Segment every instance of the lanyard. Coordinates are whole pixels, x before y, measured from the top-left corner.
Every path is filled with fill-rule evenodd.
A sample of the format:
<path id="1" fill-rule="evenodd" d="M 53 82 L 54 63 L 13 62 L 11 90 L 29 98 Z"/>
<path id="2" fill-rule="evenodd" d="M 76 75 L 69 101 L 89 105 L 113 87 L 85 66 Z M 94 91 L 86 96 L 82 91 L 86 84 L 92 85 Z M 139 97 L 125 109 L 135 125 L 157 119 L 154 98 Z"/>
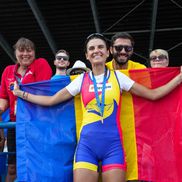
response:
<path id="1" fill-rule="evenodd" d="M 20 85 L 25 75 L 26 75 L 27 69 L 26 69 L 21 76 L 21 78 L 16 75 L 15 70 L 14 71 L 14 75 L 18 84 L 19 85 Z"/>
<path id="2" fill-rule="evenodd" d="M 103 80 L 102 93 L 101 97 L 102 95 L 101 101 L 99 98 L 99 94 L 97 86 L 96 80 L 92 71 L 92 74 L 94 86 L 94 90 L 97 103 L 97 105 L 100 111 L 100 115 L 102 118 L 102 124 L 103 122 L 104 107 L 105 101 L 105 94 L 106 84 L 107 76 L 107 72 L 106 70 L 104 76 Z"/>
<path id="3" fill-rule="evenodd" d="M 20 79 L 19 77 L 15 75 L 16 80 L 18 85 L 20 85 L 22 80 L 21 81 L 21 77 Z"/>

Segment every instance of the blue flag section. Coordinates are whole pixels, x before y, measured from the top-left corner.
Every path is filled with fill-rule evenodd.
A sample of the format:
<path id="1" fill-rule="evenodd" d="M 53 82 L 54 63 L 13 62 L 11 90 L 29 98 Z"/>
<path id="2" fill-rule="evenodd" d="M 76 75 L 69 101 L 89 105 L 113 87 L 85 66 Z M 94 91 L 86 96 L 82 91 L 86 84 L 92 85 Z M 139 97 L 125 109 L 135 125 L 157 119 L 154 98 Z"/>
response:
<path id="1" fill-rule="evenodd" d="M 17 151 L 17 180 L 23 182 L 73 182 L 73 163 L 74 153 L 76 145 L 76 127 L 74 105 L 74 100 L 72 99 L 64 103 L 49 107 L 39 106 L 23 100 L 19 98 L 17 106 L 17 120 L 16 129 Z M 39 82 L 31 84 L 22 85 L 21 89 L 26 91 L 30 93 L 42 95 L 52 95 L 65 86 L 70 83 L 70 77 L 66 78 L 48 81 Z"/>

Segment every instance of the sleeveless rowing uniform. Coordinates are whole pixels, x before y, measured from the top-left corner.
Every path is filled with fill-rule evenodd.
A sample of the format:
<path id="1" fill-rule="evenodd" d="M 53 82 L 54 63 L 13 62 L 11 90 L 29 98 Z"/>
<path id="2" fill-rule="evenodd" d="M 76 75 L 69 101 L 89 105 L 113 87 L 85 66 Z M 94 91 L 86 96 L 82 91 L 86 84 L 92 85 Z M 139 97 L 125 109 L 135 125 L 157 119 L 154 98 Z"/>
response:
<path id="1" fill-rule="evenodd" d="M 105 91 L 104 108 L 103 116 L 101 116 L 94 90 L 94 82 L 89 73 L 85 73 L 83 79 L 81 90 L 81 95 L 83 114 L 83 120 L 81 129 L 80 134 L 80 139 L 77 146 L 75 157 L 74 169 L 83 168 L 89 169 L 94 171 L 98 171 L 98 165 L 100 160 L 102 163 L 102 170 L 103 172 L 111 169 L 118 168 L 125 170 L 126 166 L 125 158 L 122 141 L 122 135 L 119 118 L 120 113 L 119 110 L 119 103 L 121 94 L 119 85 L 115 71 L 108 71 L 105 87 Z M 100 101 L 102 97 L 102 91 L 103 83 L 97 83 L 97 88 Z"/>

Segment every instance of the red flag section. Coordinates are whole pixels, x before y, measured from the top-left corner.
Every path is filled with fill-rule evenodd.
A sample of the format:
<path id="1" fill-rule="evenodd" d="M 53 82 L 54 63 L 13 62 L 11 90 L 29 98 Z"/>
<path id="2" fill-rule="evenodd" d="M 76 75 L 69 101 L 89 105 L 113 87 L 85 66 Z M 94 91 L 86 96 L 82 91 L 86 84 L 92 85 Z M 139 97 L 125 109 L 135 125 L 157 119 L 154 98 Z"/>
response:
<path id="1" fill-rule="evenodd" d="M 160 182 L 180 182 L 182 178 L 182 111 L 182 85 L 179 85 L 176 89 L 169 94 L 163 98 L 156 101 L 150 101 L 139 97 L 133 96 L 133 101 L 135 124 L 135 129 L 137 152 L 138 175 L 138 179 L 142 180 Z M 155 88 L 162 85 L 166 83 L 179 73 L 179 68 L 159 68 L 153 69 L 131 70 L 129 74 L 131 78 L 151 88 Z"/>

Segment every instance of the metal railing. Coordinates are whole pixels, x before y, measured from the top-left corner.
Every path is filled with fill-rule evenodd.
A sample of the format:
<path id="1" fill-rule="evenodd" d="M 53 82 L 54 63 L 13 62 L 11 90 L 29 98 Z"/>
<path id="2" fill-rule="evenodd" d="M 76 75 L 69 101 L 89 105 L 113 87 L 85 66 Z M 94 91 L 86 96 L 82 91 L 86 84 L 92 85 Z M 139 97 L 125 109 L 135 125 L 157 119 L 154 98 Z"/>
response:
<path id="1" fill-rule="evenodd" d="M 0 124 L 0 129 L 4 129 L 15 128 L 16 126 L 16 122 L 5 122 L 1 121 Z M 15 152 L 0 152 L 0 158 L 1 156 L 5 156 L 5 157 L 9 154 L 15 154 Z M 5 181 L 5 175 L 4 177 L 0 175 L 0 182 L 2 179 L 2 182 Z"/>
<path id="2" fill-rule="evenodd" d="M 6 129 L 4 128 L 15 128 L 16 124 L 16 122 L 5 122 L 1 121 L 0 124 L 0 128 Z"/>

